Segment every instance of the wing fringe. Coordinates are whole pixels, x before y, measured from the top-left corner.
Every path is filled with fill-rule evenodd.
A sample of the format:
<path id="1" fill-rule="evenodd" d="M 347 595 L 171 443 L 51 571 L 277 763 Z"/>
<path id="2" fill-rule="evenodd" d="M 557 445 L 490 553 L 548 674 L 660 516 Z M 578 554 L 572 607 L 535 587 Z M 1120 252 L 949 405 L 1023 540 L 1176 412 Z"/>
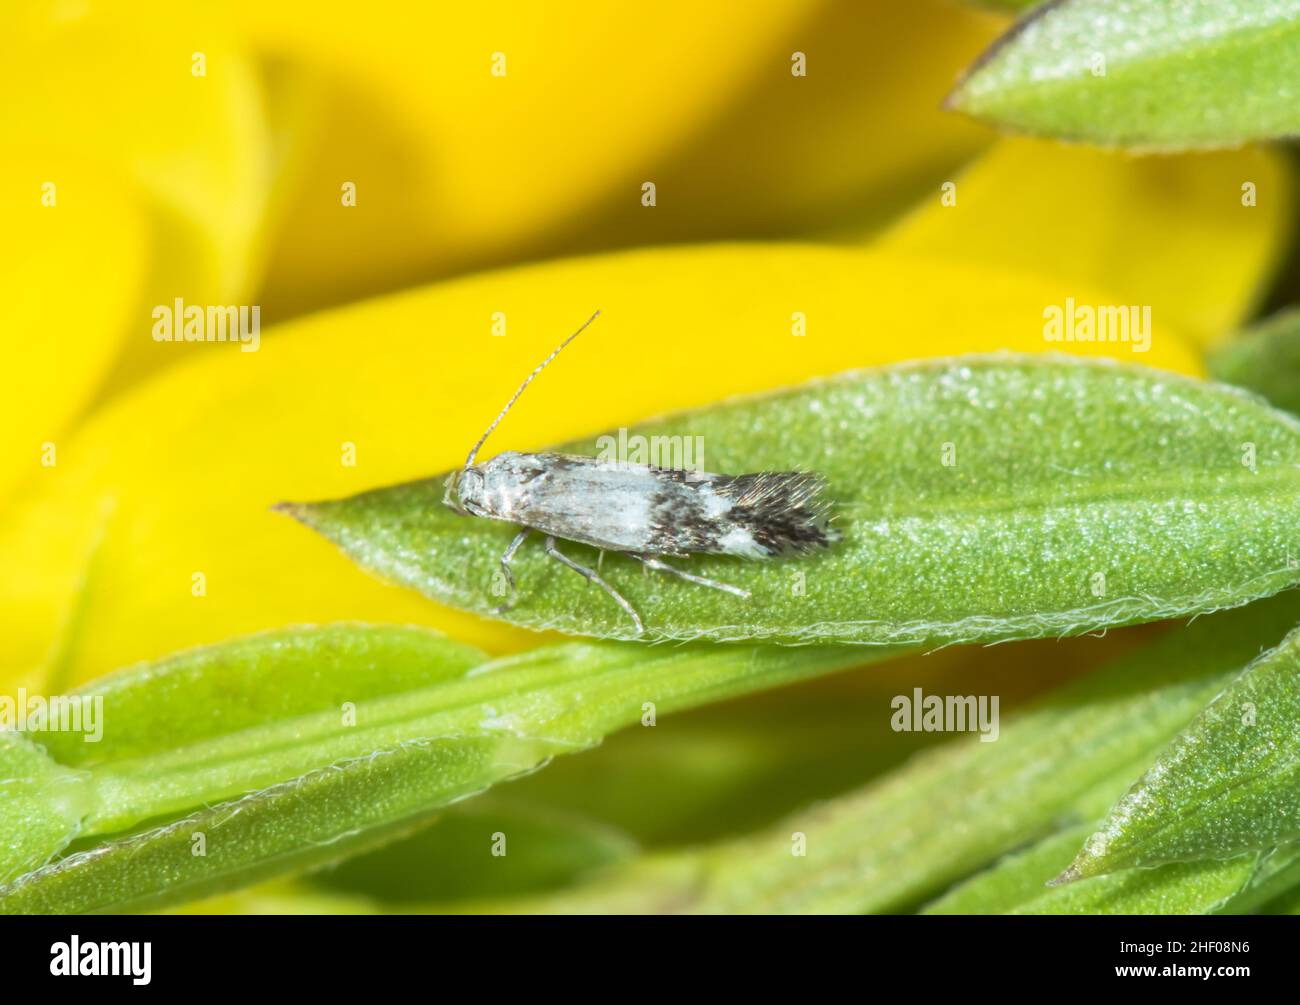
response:
<path id="1" fill-rule="evenodd" d="M 840 537 L 830 525 L 831 507 L 826 495 L 826 480 L 816 472 L 790 471 L 786 472 L 761 472 L 729 477 L 714 486 L 716 491 L 733 502 L 728 518 L 748 530 L 756 544 L 772 556 L 810 553 L 828 546 Z"/>

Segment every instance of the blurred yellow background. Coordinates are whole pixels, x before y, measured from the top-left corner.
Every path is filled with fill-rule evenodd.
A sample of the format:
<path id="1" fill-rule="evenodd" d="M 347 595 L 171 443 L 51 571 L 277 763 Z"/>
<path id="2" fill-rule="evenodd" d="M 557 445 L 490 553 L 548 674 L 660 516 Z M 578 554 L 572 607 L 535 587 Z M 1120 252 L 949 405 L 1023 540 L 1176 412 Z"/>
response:
<path id="1" fill-rule="evenodd" d="M 1290 166 L 1270 149 L 1145 159 L 998 135 L 939 108 L 946 91 L 1009 20 L 955 0 L 776 0 L 652 5 L 507 0 L 470 4 L 19 0 L 0 9 L 0 211 L 5 223 L 0 278 L 5 354 L 0 465 L 0 681 L 52 689 L 189 646 L 276 626 L 346 619 L 432 624 L 497 653 L 537 644 L 540 637 L 448 610 L 372 579 L 302 528 L 267 510 L 276 500 L 330 497 L 439 472 L 457 463 L 523 375 L 597 307 L 605 314 L 502 427 L 494 447 L 540 446 L 670 410 L 852 368 L 923 356 L 1006 349 L 1113 352 L 1132 362 L 1199 374 L 1199 349 L 1249 318 L 1285 251 L 1292 206 Z M 1156 320 L 1151 352 L 1135 357 L 1127 345 L 1045 343 L 1043 307 L 1065 301 L 1152 304 Z M 259 345 L 155 341 L 156 309 L 183 303 L 259 308 Z M 1247 181 L 1259 192 L 1252 208 L 1239 199 Z"/>

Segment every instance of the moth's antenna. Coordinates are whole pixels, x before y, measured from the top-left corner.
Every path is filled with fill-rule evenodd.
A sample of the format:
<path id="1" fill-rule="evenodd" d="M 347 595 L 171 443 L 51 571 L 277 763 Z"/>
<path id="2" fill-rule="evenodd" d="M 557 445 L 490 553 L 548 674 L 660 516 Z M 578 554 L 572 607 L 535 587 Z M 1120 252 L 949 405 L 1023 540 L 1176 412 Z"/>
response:
<path id="1" fill-rule="evenodd" d="M 601 311 L 597 310 L 593 315 L 551 352 L 549 356 L 527 376 L 470 452 L 464 466 L 467 469 L 473 465 L 478 452 L 488 437 L 494 430 L 529 384 L 558 354 L 599 316 Z"/>

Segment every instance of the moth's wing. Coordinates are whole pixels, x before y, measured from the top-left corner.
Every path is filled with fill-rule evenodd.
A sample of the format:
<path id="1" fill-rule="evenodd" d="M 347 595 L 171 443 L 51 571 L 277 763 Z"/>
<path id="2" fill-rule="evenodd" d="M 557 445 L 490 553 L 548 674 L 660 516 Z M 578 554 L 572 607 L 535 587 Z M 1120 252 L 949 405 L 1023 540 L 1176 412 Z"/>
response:
<path id="1" fill-rule="evenodd" d="M 651 518 L 652 538 L 661 554 L 715 553 L 760 559 L 782 555 L 807 553 L 828 545 L 837 538 L 830 526 L 824 477 L 812 472 L 764 472 L 736 476 L 690 472 L 658 472 L 659 483 Z"/>
<path id="2" fill-rule="evenodd" d="M 681 554 L 659 538 L 663 528 L 656 526 L 655 514 L 662 504 L 664 486 L 679 485 L 681 472 L 667 472 L 641 465 L 620 464 L 596 458 L 563 454 L 538 454 L 527 457 L 536 474 L 527 481 L 524 491 L 511 512 L 510 519 L 553 536 L 609 550 L 644 553 Z"/>
<path id="3" fill-rule="evenodd" d="M 829 525 L 830 509 L 824 477 L 814 472 L 761 472 L 736 476 L 721 476 L 711 484 L 711 490 L 729 503 L 725 516 L 731 527 L 729 535 L 723 539 L 724 552 L 760 558 L 792 554 L 806 554 L 828 546 L 839 537 Z"/>
<path id="4" fill-rule="evenodd" d="M 524 457 L 534 472 L 509 518 L 553 536 L 611 550 L 671 556 L 710 553 L 759 558 L 806 553 L 829 545 L 836 537 L 828 525 L 829 512 L 823 476 L 810 472 L 764 472 L 735 476 L 647 467 L 575 455 L 543 454 Z"/>

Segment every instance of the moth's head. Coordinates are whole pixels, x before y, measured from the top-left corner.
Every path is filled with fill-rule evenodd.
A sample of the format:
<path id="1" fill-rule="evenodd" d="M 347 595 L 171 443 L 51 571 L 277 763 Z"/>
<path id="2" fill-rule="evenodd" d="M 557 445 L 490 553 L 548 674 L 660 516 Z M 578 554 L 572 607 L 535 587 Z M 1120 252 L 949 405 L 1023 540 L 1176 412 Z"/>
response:
<path id="1" fill-rule="evenodd" d="M 459 515 L 468 516 L 482 515 L 484 510 L 485 481 L 482 471 L 477 467 L 468 467 L 451 472 L 445 481 L 444 504 Z"/>

